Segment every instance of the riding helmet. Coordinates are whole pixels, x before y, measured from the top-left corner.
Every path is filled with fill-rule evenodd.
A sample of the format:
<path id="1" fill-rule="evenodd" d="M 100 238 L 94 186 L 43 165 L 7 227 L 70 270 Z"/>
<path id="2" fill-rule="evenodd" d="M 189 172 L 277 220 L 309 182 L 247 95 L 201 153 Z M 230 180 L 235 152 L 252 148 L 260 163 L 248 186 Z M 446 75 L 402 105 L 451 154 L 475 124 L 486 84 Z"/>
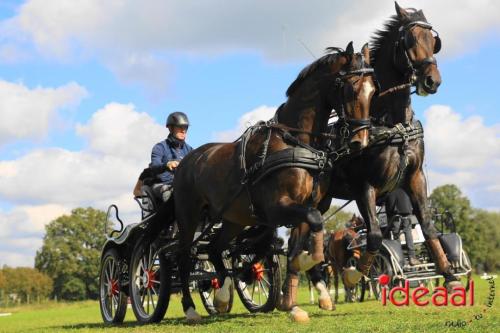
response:
<path id="1" fill-rule="evenodd" d="M 189 122 L 188 118 L 186 114 L 182 112 L 174 112 L 170 114 L 169 113 L 166 124 L 167 128 L 169 125 L 176 126 L 189 126 Z"/>

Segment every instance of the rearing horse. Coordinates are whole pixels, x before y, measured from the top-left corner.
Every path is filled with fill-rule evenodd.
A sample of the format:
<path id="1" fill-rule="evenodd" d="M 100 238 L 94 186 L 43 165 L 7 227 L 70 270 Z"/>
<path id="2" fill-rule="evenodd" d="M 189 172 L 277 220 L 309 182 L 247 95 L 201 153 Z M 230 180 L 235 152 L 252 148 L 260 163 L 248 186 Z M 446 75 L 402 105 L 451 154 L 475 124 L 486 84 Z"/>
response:
<path id="1" fill-rule="evenodd" d="M 323 220 L 320 212 L 315 208 L 326 192 L 329 182 L 328 164 L 323 152 L 319 150 L 324 145 L 329 116 L 332 109 L 343 110 L 352 130 L 358 127 L 356 120 L 366 120 L 375 86 L 371 75 L 369 49 L 366 44 L 360 53 L 355 54 L 350 42 L 345 52 L 332 48 L 329 53 L 305 68 L 287 91 L 288 101 L 278 109 L 274 121 L 259 124 L 247 130 L 238 141 L 231 143 L 212 143 L 204 145 L 194 150 L 184 158 L 178 167 L 174 181 L 175 212 L 179 229 L 179 242 L 181 246 L 178 256 L 178 264 L 183 293 L 182 304 L 188 321 L 198 321 L 202 318 L 197 313 L 190 294 L 188 282 L 193 263 L 189 253 L 195 231 L 199 226 L 203 212 L 208 211 L 212 221 L 223 220 L 223 225 L 215 239 L 211 241 L 210 259 L 216 269 L 223 284 L 215 298 L 218 304 L 223 304 L 226 298 L 225 293 L 231 282 L 220 255 L 233 238 L 242 232 L 245 227 L 259 224 L 274 228 L 281 226 L 293 226 L 288 255 L 288 276 L 284 299 L 284 308 L 291 311 L 295 320 L 308 320 L 307 313 L 299 308 L 296 303 L 298 271 L 307 269 L 323 260 L 322 235 Z M 367 145 L 367 129 L 357 131 L 350 141 L 357 149 Z M 316 241 L 311 255 L 302 255 L 303 244 L 309 233 L 309 229 L 313 231 Z"/>
<path id="2" fill-rule="evenodd" d="M 374 257 L 381 245 L 382 237 L 376 216 L 376 200 L 399 185 L 410 195 L 416 216 L 421 226 L 431 252 L 435 256 L 439 270 L 443 275 L 449 288 L 459 284 L 453 276 L 448 261 L 438 240 L 435 227 L 431 224 L 427 206 L 426 180 L 423 170 L 424 151 L 423 130 L 420 122 L 414 121 L 410 95 L 410 86 L 416 86 L 417 94 L 424 96 L 435 93 L 441 82 L 441 78 L 434 55 L 441 49 L 441 41 L 438 35 L 433 35 L 434 31 L 421 10 L 403 9 L 396 3 L 396 14 L 385 24 L 385 29 L 377 32 L 372 43 L 372 61 L 381 92 L 375 97 L 371 106 L 370 114 L 375 123 L 386 128 L 373 129 L 369 147 L 359 154 L 355 154 L 335 164 L 332 173 L 331 195 L 336 198 L 355 200 L 368 228 L 367 249 L 359 261 L 356 270 L 348 271 L 343 281 L 352 287 L 363 275 L 368 275 Z M 376 131 L 384 132 L 389 135 L 378 141 Z M 328 206 L 328 198 L 321 204 Z"/>

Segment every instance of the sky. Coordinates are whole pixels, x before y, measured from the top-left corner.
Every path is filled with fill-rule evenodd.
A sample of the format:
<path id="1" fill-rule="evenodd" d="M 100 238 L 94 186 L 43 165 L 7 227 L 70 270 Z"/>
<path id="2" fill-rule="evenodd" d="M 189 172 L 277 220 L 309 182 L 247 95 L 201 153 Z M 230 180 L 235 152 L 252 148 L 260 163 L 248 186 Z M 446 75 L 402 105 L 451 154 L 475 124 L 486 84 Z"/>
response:
<path id="1" fill-rule="evenodd" d="M 63 0 L 0 0 L 0 265 L 32 266 L 37 249 L 41 248 L 45 225 L 58 216 L 69 213 L 73 208 L 90 206 L 104 210 L 112 203 L 118 204 L 127 222 L 139 222 L 139 208 L 133 200 L 132 190 L 139 173 L 149 162 L 152 146 L 166 137 L 165 119 L 171 111 L 184 111 L 192 121 L 187 140 L 194 148 L 208 142 L 233 140 L 249 125 L 260 119 L 268 119 L 285 99 L 285 90 L 301 70 L 331 46 L 345 47 L 351 39 L 358 51 L 395 11 L 393 1 L 289 1 L 232 1 L 98 0 L 67 1 Z M 430 189 L 449 183 L 458 185 L 474 206 L 500 212 L 500 115 L 497 98 L 500 46 L 500 1 L 484 0 L 430 1 L 399 1 L 401 6 L 421 8 L 444 42 L 442 51 L 436 56 L 443 80 L 437 94 L 425 97 L 413 96 L 412 105 L 425 128 L 426 166 Z"/>

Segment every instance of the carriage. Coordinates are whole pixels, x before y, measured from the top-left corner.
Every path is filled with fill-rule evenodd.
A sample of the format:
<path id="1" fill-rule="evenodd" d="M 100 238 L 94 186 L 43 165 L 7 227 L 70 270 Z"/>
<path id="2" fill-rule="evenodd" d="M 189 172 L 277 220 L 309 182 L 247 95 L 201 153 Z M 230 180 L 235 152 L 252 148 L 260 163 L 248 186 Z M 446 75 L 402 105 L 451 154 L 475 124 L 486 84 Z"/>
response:
<path id="1" fill-rule="evenodd" d="M 188 322 L 199 322 L 202 318 L 196 311 L 191 295 L 192 285 L 200 292 L 205 307 L 209 313 L 230 311 L 232 290 L 226 290 L 226 281 L 232 281 L 245 306 L 251 311 L 271 311 L 276 306 L 279 293 L 279 268 L 277 256 L 281 251 L 276 232 L 276 227 L 285 226 L 292 228 L 287 255 L 288 263 L 280 309 L 290 312 L 293 321 L 309 322 L 308 314 L 297 305 L 298 273 L 309 269 L 323 260 L 323 221 L 321 213 L 326 211 L 332 198 L 356 198 L 363 211 L 369 236 L 365 251 L 347 280 L 354 284 L 363 275 L 368 275 L 373 257 L 377 252 L 381 241 L 379 226 L 375 218 L 375 197 L 373 193 L 412 178 L 410 189 L 420 209 L 426 206 L 425 181 L 422 166 L 424 153 L 422 128 L 408 109 L 411 87 L 415 85 L 420 96 L 435 93 L 441 81 L 434 56 L 441 49 L 441 41 L 421 11 L 405 10 L 396 5 L 397 16 L 386 25 L 387 30 L 378 32 L 372 57 L 367 43 L 359 53 L 354 53 L 352 42 L 345 49 L 327 48 L 327 54 L 303 69 L 286 91 L 287 101 L 280 106 L 271 120 L 251 127 L 236 142 L 206 144 L 192 151 L 179 163 L 174 181 L 175 195 L 175 218 L 172 209 L 157 208 L 152 195 L 137 199 L 143 211 L 143 221 L 112 232 L 103 250 L 101 276 L 101 309 L 105 322 L 123 321 L 128 296 L 137 319 L 142 322 L 158 322 L 168 308 L 169 294 L 182 288 L 182 306 Z M 333 109 L 339 118 L 330 132 L 327 123 Z M 443 258 L 441 246 L 432 238 L 433 251 Z M 311 233 L 313 241 L 308 253 L 304 249 L 304 243 Z M 418 218 L 424 229 L 429 227 L 429 222 L 420 213 Z M 368 137 L 376 125 L 383 131 L 373 138 Z M 378 90 L 377 98 L 384 103 L 369 103 Z M 385 77 L 375 85 L 376 71 Z M 269 284 L 263 289 L 262 280 Z M 260 239 L 262 233 L 270 238 Z M 392 249 L 384 245 L 384 252 Z M 255 290 L 261 298 L 255 299 Z M 371 67 L 372 60 L 378 68 Z"/>
<path id="2" fill-rule="evenodd" d="M 128 300 L 138 321 L 144 323 L 161 322 L 169 305 L 170 294 L 180 292 L 180 285 L 175 257 L 180 245 L 177 238 L 177 228 L 176 221 L 168 217 L 172 202 L 160 204 L 155 198 L 149 187 L 143 186 L 143 196 L 135 197 L 141 209 L 142 219 L 140 223 L 128 224 L 125 228 L 116 205 L 110 205 L 107 213 L 108 229 L 112 219 L 120 224 L 119 230 L 105 231 L 107 240 L 102 249 L 100 279 L 100 307 L 102 317 L 105 323 L 119 323 L 123 321 L 127 310 Z M 235 288 L 244 306 L 251 312 L 271 312 L 276 306 L 280 291 L 280 270 L 278 254 L 282 253 L 283 240 L 277 237 L 275 229 L 262 231 L 262 227 L 251 227 L 238 237 L 224 253 L 224 262 L 231 274 Z M 214 293 L 220 286 L 214 267 L 208 258 L 207 247 L 213 237 L 221 227 L 221 223 L 210 221 L 207 216 L 192 245 L 191 258 L 195 263 L 190 278 L 192 289 L 197 291 L 208 314 L 217 314 L 219 310 L 214 302 Z M 272 242 L 271 251 L 262 259 L 255 262 L 255 248 L 265 233 L 271 233 Z M 230 302 L 223 311 L 229 312 L 232 306 L 234 289 L 230 288 Z"/>
<path id="3" fill-rule="evenodd" d="M 356 287 L 358 301 L 363 301 L 368 292 L 372 292 L 376 299 L 380 299 L 381 291 L 381 286 L 378 282 L 378 277 L 384 274 L 390 277 L 389 289 L 394 286 L 404 285 L 407 280 L 411 288 L 424 285 L 431 290 L 439 285 L 439 281 L 442 277 L 428 247 L 427 248 L 422 230 L 416 219 L 412 215 L 412 233 L 415 245 L 416 254 L 421 264 L 413 266 L 409 266 L 408 254 L 403 233 L 398 240 L 393 238 L 389 230 L 389 225 L 384 208 L 382 206 L 378 212 L 378 217 L 384 237 L 381 250 L 376 256 L 370 271 L 369 278 L 361 280 Z M 433 221 L 438 231 L 438 238 L 452 267 L 453 275 L 463 281 L 464 286 L 468 291 L 472 270 L 472 266 L 469 258 L 462 245 L 462 239 L 456 231 L 456 226 L 452 214 L 448 211 L 440 213 L 433 209 Z M 348 249 L 363 248 L 366 244 L 366 229 L 360 229 Z"/>

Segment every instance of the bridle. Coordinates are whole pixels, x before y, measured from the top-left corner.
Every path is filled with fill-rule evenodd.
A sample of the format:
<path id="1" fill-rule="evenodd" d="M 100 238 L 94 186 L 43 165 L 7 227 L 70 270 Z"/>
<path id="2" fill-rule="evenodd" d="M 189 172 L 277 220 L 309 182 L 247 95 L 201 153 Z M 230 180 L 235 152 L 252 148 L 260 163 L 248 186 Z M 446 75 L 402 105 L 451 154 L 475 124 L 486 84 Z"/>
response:
<path id="1" fill-rule="evenodd" d="M 337 123 L 340 125 L 339 132 L 340 136 L 345 140 L 351 138 L 359 132 L 366 129 L 370 128 L 371 124 L 371 118 L 355 119 L 348 119 L 346 115 L 345 105 L 347 99 L 345 92 L 345 83 L 347 78 L 356 75 L 360 77 L 351 84 L 353 86 L 366 75 L 374 75 L 374 69 L 367 64 L 363 59 L 363 67 L 361 68 L 350 71 L 341 71 L 336 75 L 335 82 L 336 91 L 339 91 L 340 97 L 340 107 L 336 114 L 339 119 Z"/>
<path id="2" fill-rule="evenodd" d="M 441 50 L 441 40 L 437 31 L 433 29 L 432 25 L 424 21 L 414 21 L 407 24 L 403 25 L 398 29 L 399 33 L 398 37 L 394 45 L 393 56 L 393 64 L 408 80 L 408 82 L 389 88 L 379 93 L 377 97 L 382 97 L 398 91 L 407 89 L 412 87 L 417 80 L 417 73 L 423 66 L 427 66 L 432 64 L 436 65 L 437 63 L 434 56 L 428 57 L 420 61 L 412 61 L 408 54 L 408 49 L 412 48 L 415 45 L 416 41 L 411 33 L 411 29 L 416 26 L 431 30 L 434 34 L 435 42 L 433 53 L 436 54 Z M 397 60 L 401 57 L 404 60 Z"/>
<path id="3" fill-rule="evenodd" d="M 367 64 L 363 59 L 363 67 L 354 70 L 348 71 L 341 70 L 334 74 L 328 74 L 334 76 L 334 90 L 340 93 L 339 102 L 339 111 L 330 113 L 330 117 L 335 116 L 339 117 L 338 123 L 342 125 L 340 129 L 340 136 L 346 139 L 353 136 L 360 131 L 369 128 L 371 125 L 371 118 L 357 119 L 347 119 L 345 108 L 346 98 L 344 88 L 347 78 L 354 76 L 359 76 L 359 78 L 351 84 L 354 85 L 366 75 L 374 75 L 374 69 Z M 308 131 L 302 129 L 289 127 L 281 124 L 279 124 L 279 112 L 281 108 L 278 108 L 270 123 L 268 122 L 267 126 L 269 126 L 283 129 L 289 132 L 305 134 L 316 137 L 331 139 L 339 136 L 334 133 L 328 133 Z"/>
<path id="4" fill-rule="evenodd" d="M 424 67 L 432 64 L 436 65 L 437 63 L 434 56 L 428 57 L 420 61 L 412 61 L 407 52 L 417 43 L 411 32 L 412 27 L 418 26 L 422 28 L 431 30 L 434 34 L 435 41 L 433 53 L 436 54 L 441 50 L 441 40 L 437 31 L 433 29 L 432 25 L 424 21 L 413 21 L 400 27 L 398 39 L 394 45 L 393 60 L 394 65 L 407 77 L 412 85 L 416 80 L 418 71 Z M 403 60 L 397 60 L 402 56 Z"/>

